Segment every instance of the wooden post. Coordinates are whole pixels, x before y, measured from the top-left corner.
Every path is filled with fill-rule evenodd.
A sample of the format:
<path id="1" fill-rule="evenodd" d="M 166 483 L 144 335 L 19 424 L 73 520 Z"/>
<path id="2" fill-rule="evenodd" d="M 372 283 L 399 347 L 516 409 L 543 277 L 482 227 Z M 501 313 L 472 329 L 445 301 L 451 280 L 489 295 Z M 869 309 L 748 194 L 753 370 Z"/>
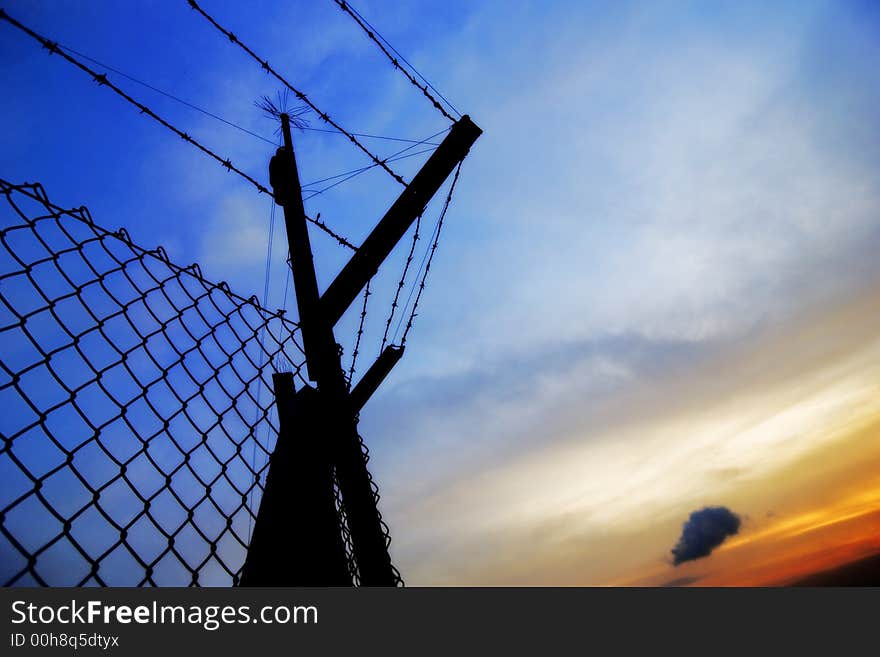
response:
<path id="1" fill-rule="evenodd" d="M 308 386 L 295 393 L 292 373 L 275 373 L 273 380 L 279 423 L 279 434 L 270 465 L 239 586 L 352 586 L 337 515 L 333 490 L 331 456 L 325 444 L 314 437 L 319 434 L 318 392 Z"/>
<path id="2" fill-rule="evenodd" d="M 289 116 L 281 114 L 284 147 L 278 149 L 270 164 L 270 179 L 277 201 L 282 204 L 285 217 L 299 316 L 310 379 L 317 382 L 320 403 L 310 440 L 326 441 L 342 496 L 361 584 L 369 586 L 392 586 L 396 584 L 396 577 L 388 554 L 386 542 L 357 428 L 357 414 L 352 406 L 332 325 L 320 309 L 316 277 L 289 124 Z"/>
<path id="3" fill-rule="evenodd" d="M 324 514 L 334 475 L 340 491 L 361 586 L 394 586 L 398 579 L 388 552 L 387 535 L 376 505 L 374 485 L 366 467 L 366 458 L 357 429 L 358 413 L 403 354 L 403 347 L 388 346 L 354 389 L 349 392 L 333 327 L 472 145 L 482 132 L 467 116 L 461 118 L 320 298 L 288 117 L 284 112 L 281 117 L 284 146 L 278 149 L 270 164 L 270 180 L 276 201 L 283 207 L 304 349 L 309 379 L 317 383 L 317 391 L 298 393 L 295 414 L 285 409 L 291 394 L 276 381 L 276 395 L 280 415 L 297 418 L 311 447 L 299 450 L 308 455 L 315 473 L 304 475 L 283 451 L 288 439 L 279 435 L 280 454 L 273 462 L 243 576 L 243 583 L 273 584 L 272 573 L 302 572 L 290 566 L 285 549 L 293 541 L 315 541 L 334 563 L 340 562 L 336 540 L 308 534 L 293 539 L 284 532 L 298 524 L 295 519 L 302 510 L 291 504 L 290 487 L 277 481 L 300 475 L 318 490 L 301 498 L 316 506 L 306 513 L 310 525 L 332 533 Z M 319 563 L 327 583 L 343 580 L 338 566 L 323 562 L 321 555 L 301 549 L 295 558 Z M 332 468 L 328 479 L 322 456 L 327 454 Z M 277 500 L 289 500 L 285 519 L 285 505 Z"/>
<path id="4" fill-rule="evenodd" d="M 319 296 L 317 281 L 295 156 L 291 136 L 289 115 L 281 114 L 282 129 L 285 145 L 278 149 L 270 164 L 270 182 L 275 193 L 276 202 L 282 205 L 293 273 L 294 285 L 309 377 L 313 381 L 319 381 L 320 373 L 332 369 L 332 356 L 336 349 L 332 332 L 323 320 L 318 308 Z"/>

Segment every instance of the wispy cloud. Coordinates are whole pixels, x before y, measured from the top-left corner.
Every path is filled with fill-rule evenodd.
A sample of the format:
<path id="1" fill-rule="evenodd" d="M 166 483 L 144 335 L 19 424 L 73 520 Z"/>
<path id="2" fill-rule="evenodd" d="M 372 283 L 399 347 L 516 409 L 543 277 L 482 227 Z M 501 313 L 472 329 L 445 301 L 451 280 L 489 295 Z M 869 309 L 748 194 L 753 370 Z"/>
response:
<path id="1" fill-rule="evenodd" d="M 524 582 L 597 582 L 643 562 L 660 561 L 675 537 L 682 513 L 711 499 L 748 498 L 747 512 L 760 515 L 776 497 L 797 487 L 800 480 L 795 474 L 786 475 L 787 486 L 780 485 L 779 475 L 810 452 L 841 439 L 879 414 L 877 377 L 876 303 L 871 296 L 852 311 L 832 314 L 833 320 L 811 315 L 774 338 L 762 336 L 725 349 L 671 381 L 634 376 L 625 390 L 617 390 L 610 405 L 573 404 L 564 415 L 540 404 L 548 398 L 526 392 L 496 405 L 484 404 L 477 395 L 472 411 L 457 405 L 453 413 L 434 395 L 437 416 L 454 418 L 440 424 L 422 424 L 420 435 L 409 422 L 381 427 L 389 438 L 379 453 L 399 449 L 404 461 L 432 464 L 415 477 L 402 479 L 393 459 L 379 474 L 385 482 L 387 514 L 398 531 L 395 546 L 411 573 L 428 581 L 500 581 L 516 576 Z M 495 416 L 522 418 L 530 409 L 538 421 L 495 433 Z M 863 325 L 839 343 L 830 339 L 842 326 Z M 430 439 L 418 449 L 406 446 L 415 434 Z M 495 554 L 512 554 L 510 561 L 496 559 Z M 464 387 L 456 391 L 463 399 L 471 389 Z"/>

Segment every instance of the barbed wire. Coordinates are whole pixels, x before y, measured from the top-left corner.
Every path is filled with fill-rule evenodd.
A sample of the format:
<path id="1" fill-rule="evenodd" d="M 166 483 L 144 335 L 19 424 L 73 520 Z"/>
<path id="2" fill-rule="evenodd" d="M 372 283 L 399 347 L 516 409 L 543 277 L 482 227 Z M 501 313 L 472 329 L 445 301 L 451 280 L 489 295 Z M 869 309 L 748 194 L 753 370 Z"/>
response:
<path id="1" fill-rule="evenodd" d="M 420 236 L 420 232 L 421 222 L 424 210 L 417 215 L 415 223 L 415 227 L 411 241 L 410 247 L 401 276 L 398 282 L 386 322 L 379 352 L 381 354 L 386 346 L 391 324 L 398 308 L 399 299 L 401 292 L 404 288 L 407 274 L 414 257 L 414 252 Z"/>
<path id="2" fill-rule="evenodd" d="M 364 331 L 364 326 L 367 315 L 367 308 L 369 296 L 371 295 L 370 287 L 372 282 L 372 277 L 366 284 L 363 295 L 363 301 L 357 333 L 350 366 L 347 378 L 349 388 L 351 387 L 356 368 L 362 336 Z"/>
<path id="3" fill-rule="evenodd" d="M 227 170 L 238 175 L 255 187 L 259 193 L 264 193 L 274 198 L 272 192 L 264 185 L 232 163 L 231 159 L 222 157 L 187 133 L 178 128 L 132 97 L 110 81 L 106 74 L 100 74 L 68 53 L 55 42 L 42 36 L 12 17 L 4 10 L 0 8 L 0 19 L 4 20 L 36 40 L 51 54 L 57 54 L 70 63 L 89 75 L 101 86 L 105 86 L 148 116 L 214 160 Z M 332 237 L 341 245 L 356 252 L 357 247 L 318 218 L 307 217 L 306 218 L 324 232 Z"/>
<path id="4" fill-rule="evenodd" d="M 456 120 L 429 91 L 429 87 L 442 98 L 453 111 L 460 115 L 451 103 L 443 97 L 437 89 L 432 85 L 383 37 L 373 27 L 366 19 L 345 0 L 333 0 L 342 11 L 350 16 L 379 48 L 397 70 L 404 74 L 411 84 L 421 91 L 424 95 L 443 116 L 454 123 Z M 401 65 L 400 61 L 406 63 L 425 83 L 424 85 L 419 83 L 412 74 Z M 391 54 L 384 44 L 393 50 L 397 57 Z"/>
<path id="5" fill-rule="evenodd" d="M 234 44 L 239 46 L 243 50 L 263 68 L 266 72 L 274 77 L 298 98 L 302 102 L 309 106 L 321 120 L 334 128 L 344 135 L 359 149 L 401 185 L 407 186 L 407 182 L 387 165 L 386 161 L 378 157 L 369 150 L 350 132 L 343 128 L 325 112 L 321 110 L 308 98 L 306 94 L 292 85 L 271 66 L 268 61 L 261 58 L 250 48 L 245 44 L 233 33 L 222 26 L 194 0 L 187 0 L 188 4 Z"/>
<path id="6" fill-rule="evenodd" d="M 38 34 L 18 21 L 9 16 L 4 10 L 0 9 L 0 17 L 38 41 L 50 54 L 58 54 L 67 61 L 91 76 L 94 81 L 100 86 L 106 86 L 127 102 L 137 108 L 143 114 L 145 114 L 184 140 L 188 142 L 213 159 L 226 169 L 238 175 L 248 182 L 261 193 L 265 193 L 274 198 L 272 192 L 255 178 L 233 165 L 230 159 L 222 157 L 185 132 L 174 125 L 151 110 L 145 105 L 139 102 L 120 88 L 108 80 L 107 75 L 99 73 L 77 59 L 70 52 L 76 54 L 76 51 L 65 48 L 54 42 Z M 351 133 L 346 131 L 333 121 L 329 116 L 322 112 L 301 92 L 292 86 L 282 77 L 275 70 L 270 67 L 267 61 L 262 60 L 233 34 L 222 27 L 193 0 L 188 0 L 191 7 L 196 10 L 217 29 L 229 38 L 231 42 L 240 46 L 248 54 L 260 64 L 264 70 L 271 74 L 296 95 L 298 99 L 308 105 L 324 121 L 335 128 L 341 134 L 347 137 L 357 146 L 372 159 L 372 164 L 355 170 L 310 183 L 317 184 L 324 182 L 341 178 L 332 184 L 311 194 L 310 198 L 340 184 L 341 184 L 352 178 L 376 167 L 380 167 L 395 178 L 400 184 L 407 185 L 406 181 L 395 173 L 388 165 L 387 163 L 433 150 L 433 148 L 406 155 L 402 154 L 418 146 L 426 143 L 430 140 L 448 130 L 449 128 L 443 130 L 420 141 L 408 140 L 399 140 L 412 143 L 405 148 L 382 159 L 380 159 L 365 148 L 355 137 L 355 133 Z M 446 214 L 450 204 L 459 176 L 461 168 L 461 163 L 459 162 L 453 179 L 448 191 L 447 195 L 433 232 L 433 238 L 432 243 L 422 259 L 416 278 L 419 281 L 417 287 L 414 281 L 413 287 L 410 291 L 406 302 L 403 307 L 404 314 L 399 320 L 392 340 L 396 338 L 400 330 L 405 312 L 409 305 L 415 293 L 415 298 L 404 329 L 400 344 L 404 345 L 417 313 L 420 299 L 425 288 L 428 274 L 430 270 L 433 258 L 439 243 L 440 236 Z M 411 245 L 403 270 L 401 277 L 394 295 L 394 299 L 392 303 L 389 316 L 385 324 L 385 329 L 383 334 L 381 351 L 387 343 L 389 331 L 399 305 L 399 300 L 402 290 L 405 285 L 407 275 L 413 261 L 415 248 L 420 238 L 420 232 L 423 209 L 418 215 Z M 393 58 L 382 44 L 373 33 L 372 27 L 365 21 L 361 22 L 358 18 L 360 15 L 354 10 L 348 8 L 347 3 L 334 0 L 337 4 L 353 17 L 376 43 L 380 46 L 385 54 L 391 59 L 395 66 L 405 73 L 412 83 L 423 91 L 423 92 L 447 118 L 453 121 L 455 120 L 439 103 L 428 91 L 428 87 L 435 90 L 425 79 L 426 85 L 420 85 L 410 73 L 400 66 L 397 59 Z M 217 543 L 221 537 L 216 537 L 212 538 L 202 532 L 196 526 L 195 531 L 209 544 L 210 550 L 204 561 L 194 567 L 179 554 L 174 547 L 174 538 L 175 534 L 164 534 L 169 540 L 169 547 L 158 558 L 162 559 L 169 553 L 173 555 L 187 567 L 191 572 L 193 576 L 192 583 L 198 583 L 198 573 L 210 559 L 218 559 L 217 554 Z M 371 293 L 370 288 L 370 280 L 365 287 L 363 299 L 363 303 L 350 367 L 346 378 L 350 387 L 356 370 L 356 366 L 364 330 L 364 326 L 367 315 L 368 305 L 368 299 Z M 0 510 L 0 530 L 20 552 L 28 557 L 28 565 L 18 574 L 19 578 L 23 574 L 29 574 L 38 580 L 40 579 L 36 572 L 34 565 L 39 553 L 35 554 L 29 552 L 27 547 L 15 542 L 15 538 L 10 535 L 2 525 L 2 521 L 6 511 L 17 505 L 20 501 L 17 501 Z M 126 542 L 126 533 L 129 529 L 128 525 L 111 521 L 111 524 L 121 532 L 121 538 L 113 547 L 114 549 L 121 545 L 131 552 L 140 565 L 144 568 L 146 573 L 145 578 L 141 583 L 155 583 L 152 577 L 152 569 L 155 563 L 151 564 L 148 560 L 143 560 Z M 272 352 L 260 353 L 258 362 L 255 362 L 248 357 L 250 361 L 250 365 L 256 368 L 257 372 L 257 376 L 262 377 L 262 374 L 264 366 L 271 366 L 277 369 L 279 365 L 278 359 L 282 354 L 283 341 L 278 349 Z M 88 560 L 91 566 L 90 577 L 94 578 L 98 583 L 106 583 L 97 576 L 97 570 L 102 560 L 108 556 L 109 551 L 95 558 L 93 554 L 91 555 L 79 545 L 75 541 L 71 541 L 74 548 Z M 314 218 L 306 216 L 306 218 L 320 229 L 334 238 L 339 244 L 355 251 L 358 248 L 345 238 L 337 233 L 320 220 L 320 215 Z M 51 476 L 60 470 L 56 469 L 41 478 L 35 478 L 30 474 L 22 463 L 16 462 L 16 464 L 21 466 L 31 480 L 35 482 L 36 488 L 31 494 L 37 497 L 44 505 L 48 505 L 50 513 L 57 519 L 61 520 L 63 516 L 55 511 L 44 499 L 40 492 L 40 486 L 43 478 Z M 200 281 L 205 280 L 201 278 L 201 273 L 197 265 L 192 265 L 188 268 L 179 268 L 175 270 L 167 260 L 160 246 L 157 252 L 159 258 L 169 266 L 171 270 L 176 272 L 175 276 L 179 276 L 183 272 L 190 273 L 190 269 Z M 168 94 L 119 72 L 114 70 L 117 73 L 133 80 L 187 105 L 235 127 L 242 128 L 204 110 Z M 254 335 L 242 341 L 242 351 L 244 348 L 244 344 L 250 341 L 252 337 L 258 339 L 259 347 L 261 352 L 263 351 L 263 338 L 265 335 L 265 324 L 255 330 Z M 245 392 L 256 405 L 257 415 L 262 407 L 260 405 L 261 388 L 258 388 L 256 400 L 247 389 L 249 385 L 255 379 L 251 379 L 247 381 L 243 381 L 245 388 Z M 251 495 L 254 491 L 253 485 L 251 488 L 247 489 L 246 494 L 242 494 L 242 503 L 250 514 L 249 523 L 253 520 L 253 513 L 249 508 L 251 504 L 250 499 Z M 229 296 L 230 299 L 236 299 L 243 300 L 243 298 L 235 296 L 228 290 L 228 286 L 222 282 L 216 285 L 211 284 L 205 281 L 204 284 L 208 286 L 214 286 L 210 289 L 219 289 Z M 347 522 L 345 518 L 344 505 L 344 500 L 338 500 L 339 511 L 341 519 L 340 524 L 341 531 L 345 534 L 347 530 Z M 101 378 L 103 374 L 103 370 L 92 367 L 92 371 L 97 379 L 88 383 L 96 385 L 107 394 L 109 394 L 101 383 Z M 109 235 L 119 238 L 125 243 L 130 246 L 136 251 L 138 248 L 131 244 L 125 231 L 121 230 L 116 233 L 104 231 Z M 192 420 L 186 412 L 187 405 L 194 397 L 199 395 L 202 391 L 201 390 L 191 398 L 178 398 L 182 406 L 182 411 L 186 417 Z M 61 215 L 77 216 L 75 212 L 62 210 L 56 206 L 47 205 L 46 208 L 51 208 L 53 213 Z M 149 498 L 140 497 L 139 493 L 135 490 L 135 495 L 138 495 L 142 501 L 146 502 L 145 512 L 154 525 L 156 521 L 149 514 Z M 203 320 L 204 317 L 198 308 L 198 305 L 199 299 L 194 300 L 192 306 L 188 306 L 183 310 L 194 310 Z M 255 296 L 250 299 L 244 300 L 244 302 L 253 306 L 262 312 L 264 312 Z M 373 491 L 374 500 L 377 504 L 379 498 L 378 489 L 374 481 L 369 477 L 370 485 Z M 122 468 L 120 477 L 130 485 L 132 485 L 125 476 L 125 472 L 126 462 L 117 462 L 114 458 L 113 460 Z M 238 571 L 229 569 L 221 560 L 221 564 L 226 572 L 233 577 L 233 582 L 238 576 Z M 206 482 L 208 493 L 196 504 L 200 504 L 206 499 L 210 499 L 210 487 L 215 480 Z M 302 379 L 302 375 L 299 370 L 304 366 L 301 362 L 297 364 L 292 364 L 295 374 Z M 367 448 L 360 436 L 358 436 L 364 455 L 365 463 L 369 457 Z M 45 194 L 41 191 L 34 191 L 35 198 L 41 202 L 44 202 Z M 390 541 L 387 525 L 382 521 L 380 515 L 380 521 L 387 541 Z M 264 305 L 267 294 L 268 286 L 268 271 L 269 261 L 267 265 L 266 279 L 264 293 Z M 294 325 L 296 328 L 291 333 L 290 339 L 301 353 L 301 348 L 294 338 L 293 334 L 298 326 Z M 282 308 L 275 316 L 286 322 L 290 322 L 283 317 L 284 313 Z M 268 443 L 265 448 L 257 442 L 254 435 L 255 444 L 254 449 L 255 452 L 257 444 L 263 452 L 268 450 Z M 289 282 L 288 277 L 285 277 L 285 294 L 284 305 L 286 305 L 287 290 Z M 14 377 L 20 376 L 22 372 L 15 373 L 11 370 L 6 369 L 5 364 L 3 369 Z M 81 214 L 81 218 L 88 217 L 88 222 L 91 223 L 91 218 L 87 216 L 87 211 L 83 208 L 78 212 L 86 214 Z M 224 467 L 224 473 L 227 464 L 212 453 L 216 461 Z M 4 182 L 2 191 L 8 195 L 11 188 Z M 352 561 L 355 565 L 350 566 L 357 581 L 357 564 Z M 152 251 L 142 250 L 139 258 L 145 257 L 143 254 L 154 255 Z M 248 546 L 237 534 L 235 537 L 242 546 Z M 259 481 L 260 473 L 255 472 L 256 481 L 255 485 L 259 485 Z M 65 534 L 71 519 L 67 518 L 65 521 Z M 272 237 L 270 232 L 269 251 L 271 255 L 272 241 Z M 161 290 L 165 282 L 159 281 L 157 289 Z M 109 486 L 120 478 L 116 477 L 110 482 L 104 485 Z M 399 574 L 395 568 L 394 572 L 398 582 L 400 582 Z M 44 419 L 46 413 L 54 411 L 54 407 L 48 411 L 42 411 Z M 256 464 L 253 463 L 248 466 L 254 472 Z M 198 481 L 202 483 L 202 479 L 196 473 L 194 475 Z M 96 491 L 90 488 L 94 494 L 100 495 L 100 488 Z M 8 385 L 0 385 L 0 392 L 9 386 Z M 98 330 L 103 334 L 101 328 L 102 324 L 98 321 Z M 52 544 L 48 544 L 42 548 L 44 550 L 49 549 Z M 54 437 L 50 435 L 49 437 L 52 442 L 57 443 Z M 106 513 L 98 507 L 99 512 L 106 517 Z M 6 448 L 11 445 L 11 440 L 4 444 Z M 241 445 L 238 443 L 238 453 L 240 457 Z M 249 133 L 262 139 L 266 139 L 254 133 Z M 120 267 L 123 271 L 126 263 L 122 263 Z M 152 289 L 142 293 L 144 297 L 148 292 L 152 292 Z M 79 340 L 79 336 L 71 335 L 75 340 Z M 122 416 L 126 415 L 124 406 L 122 409 Z M 43 190 L 38 185 L 33 190 Z M 25 316 L 20 317 L 23 326 Z M 193 510 L 191 507 L 189 510 L 191 519 Z M 185 332 L 189 333 L 189 329 L 184 325 Z M 209 324 L 209 330 L 214 330 L 213 326 Z M 350 547 L 350 536 L 346 541 Z M 407 65 L 411 66 L 406 60 L 401 58 Z M 17 384 L 11 384 L 19 391 Z M 25 400 L 29 405 L 33 406 L 29 400 Z M 89 581 L 87 576 L 82 582 Z M 381 35 L 378 37 L 387 43 Z M 123 365 L 126 356 L 123 353 Z M 101 276 L 96 280 L 103 281 Z M 52 372 L 53 376 L 58 379 L 56 374 Z M 268 356 L 268 360 L 264 360 L 264 356 Z M 234 485 L 233 485 L 236 491 L 240 490 Z M 100 444 L 100 440 L 98 442 L 99 446 L 104 449 Z M 265 412 L 262 419 L 266 418 Z M 45 199 L 45 203 L 48 203 L 48 199 Z M 48 362 L 48 354 L 45 361 Z M 245 497 L 249 498 L 246 503 Z M 68 453 L 69 459 L 72 455 Z M 97 64 L 109 68 L 105 65 Z M 137 292 L 142 292 L 139 288 Z M 1 455 L 4 450 L 0 450 Z M 21 432 L 15 435 L 21 435 Z M 5 436 L 3 440 L 7 440 Z M 81 246 L 78 247 L 81 251 Z"/>
<path id="7" fill-rule="evenodd" d="M 414 303 L 400 342 L 401 346 L 405 345 L 408 334 L 412 327 L 414 320 L 417 315 L 417 309 L 422 294 L 426 286 L 426 281 L 434 255 L 438 246 L 440 235 L 446 214 L 450 205 L 455 188 L 458 181 L 462 163 L 459 163 L 445 200 L 434 231 L 434 238 L 430 249 L 427 255 L 427 261 L 424 265 L 424 268 Z M 396 329 L 395 338 L 397 333 Z"/>

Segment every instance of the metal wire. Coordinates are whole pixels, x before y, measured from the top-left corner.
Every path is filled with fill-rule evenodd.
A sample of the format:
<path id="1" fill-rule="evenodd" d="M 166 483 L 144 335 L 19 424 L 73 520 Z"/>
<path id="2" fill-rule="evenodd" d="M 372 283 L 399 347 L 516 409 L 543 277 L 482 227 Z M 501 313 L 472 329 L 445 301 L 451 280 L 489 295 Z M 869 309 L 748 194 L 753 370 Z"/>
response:
<path id="1" fill-rule="evenodd" d="M 351 387 L 353 378 L 356 371 L 356 367 L 367 314 L 368 299 L 371 294 L 370 287 L 373 279 L 370 279 L 366 284 L 363 295 L 363 301 L 358 328 L 350 366 L 348 373 L 347 380 L 349 388 Z"/>
<path id="2" fill-rule="evenodd" d="M 415 248 L 420 237 L 420 231 L 423 211 L 416 217 L 415 226 L 409 250 L 401 276 L 398 282 L 386 322 L 380 347 L 379 352 L 381 354 L 387 343 L 389 331 L 398 307 L 400 295 L 405 285 L 407 274 L 413 260 Z"/>
<path id="3" fill-rule="evenodd" d="M 377 165 L 367 165 L 367 166 L 345 172 L 319 180 L 308 183 L 308 186 L 303 184 L 304 201 L 308 200 L 340 185 L 374 168 Z M 389 156 L 388 161 L 396 161 L 418 156 L 434 151 L 437 147 L 432 147 L 397 157 Z M 320 189 L 316 190 L 306 189 L 311 186 L 334 179 L 336 181 Z"/>

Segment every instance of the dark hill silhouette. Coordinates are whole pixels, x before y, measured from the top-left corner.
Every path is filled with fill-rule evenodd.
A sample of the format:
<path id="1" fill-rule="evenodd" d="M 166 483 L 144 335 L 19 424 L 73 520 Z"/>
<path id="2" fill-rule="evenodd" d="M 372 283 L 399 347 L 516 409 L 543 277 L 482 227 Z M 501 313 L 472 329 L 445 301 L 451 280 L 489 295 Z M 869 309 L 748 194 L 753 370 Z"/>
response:
<path id="1" fill-rule="evenodd" d="M 810 586 L 814 587 L 837 586 L 880 586 L 880 553 L 830 569 L 818 572 L 792 582 L 790 586 Z"/>

